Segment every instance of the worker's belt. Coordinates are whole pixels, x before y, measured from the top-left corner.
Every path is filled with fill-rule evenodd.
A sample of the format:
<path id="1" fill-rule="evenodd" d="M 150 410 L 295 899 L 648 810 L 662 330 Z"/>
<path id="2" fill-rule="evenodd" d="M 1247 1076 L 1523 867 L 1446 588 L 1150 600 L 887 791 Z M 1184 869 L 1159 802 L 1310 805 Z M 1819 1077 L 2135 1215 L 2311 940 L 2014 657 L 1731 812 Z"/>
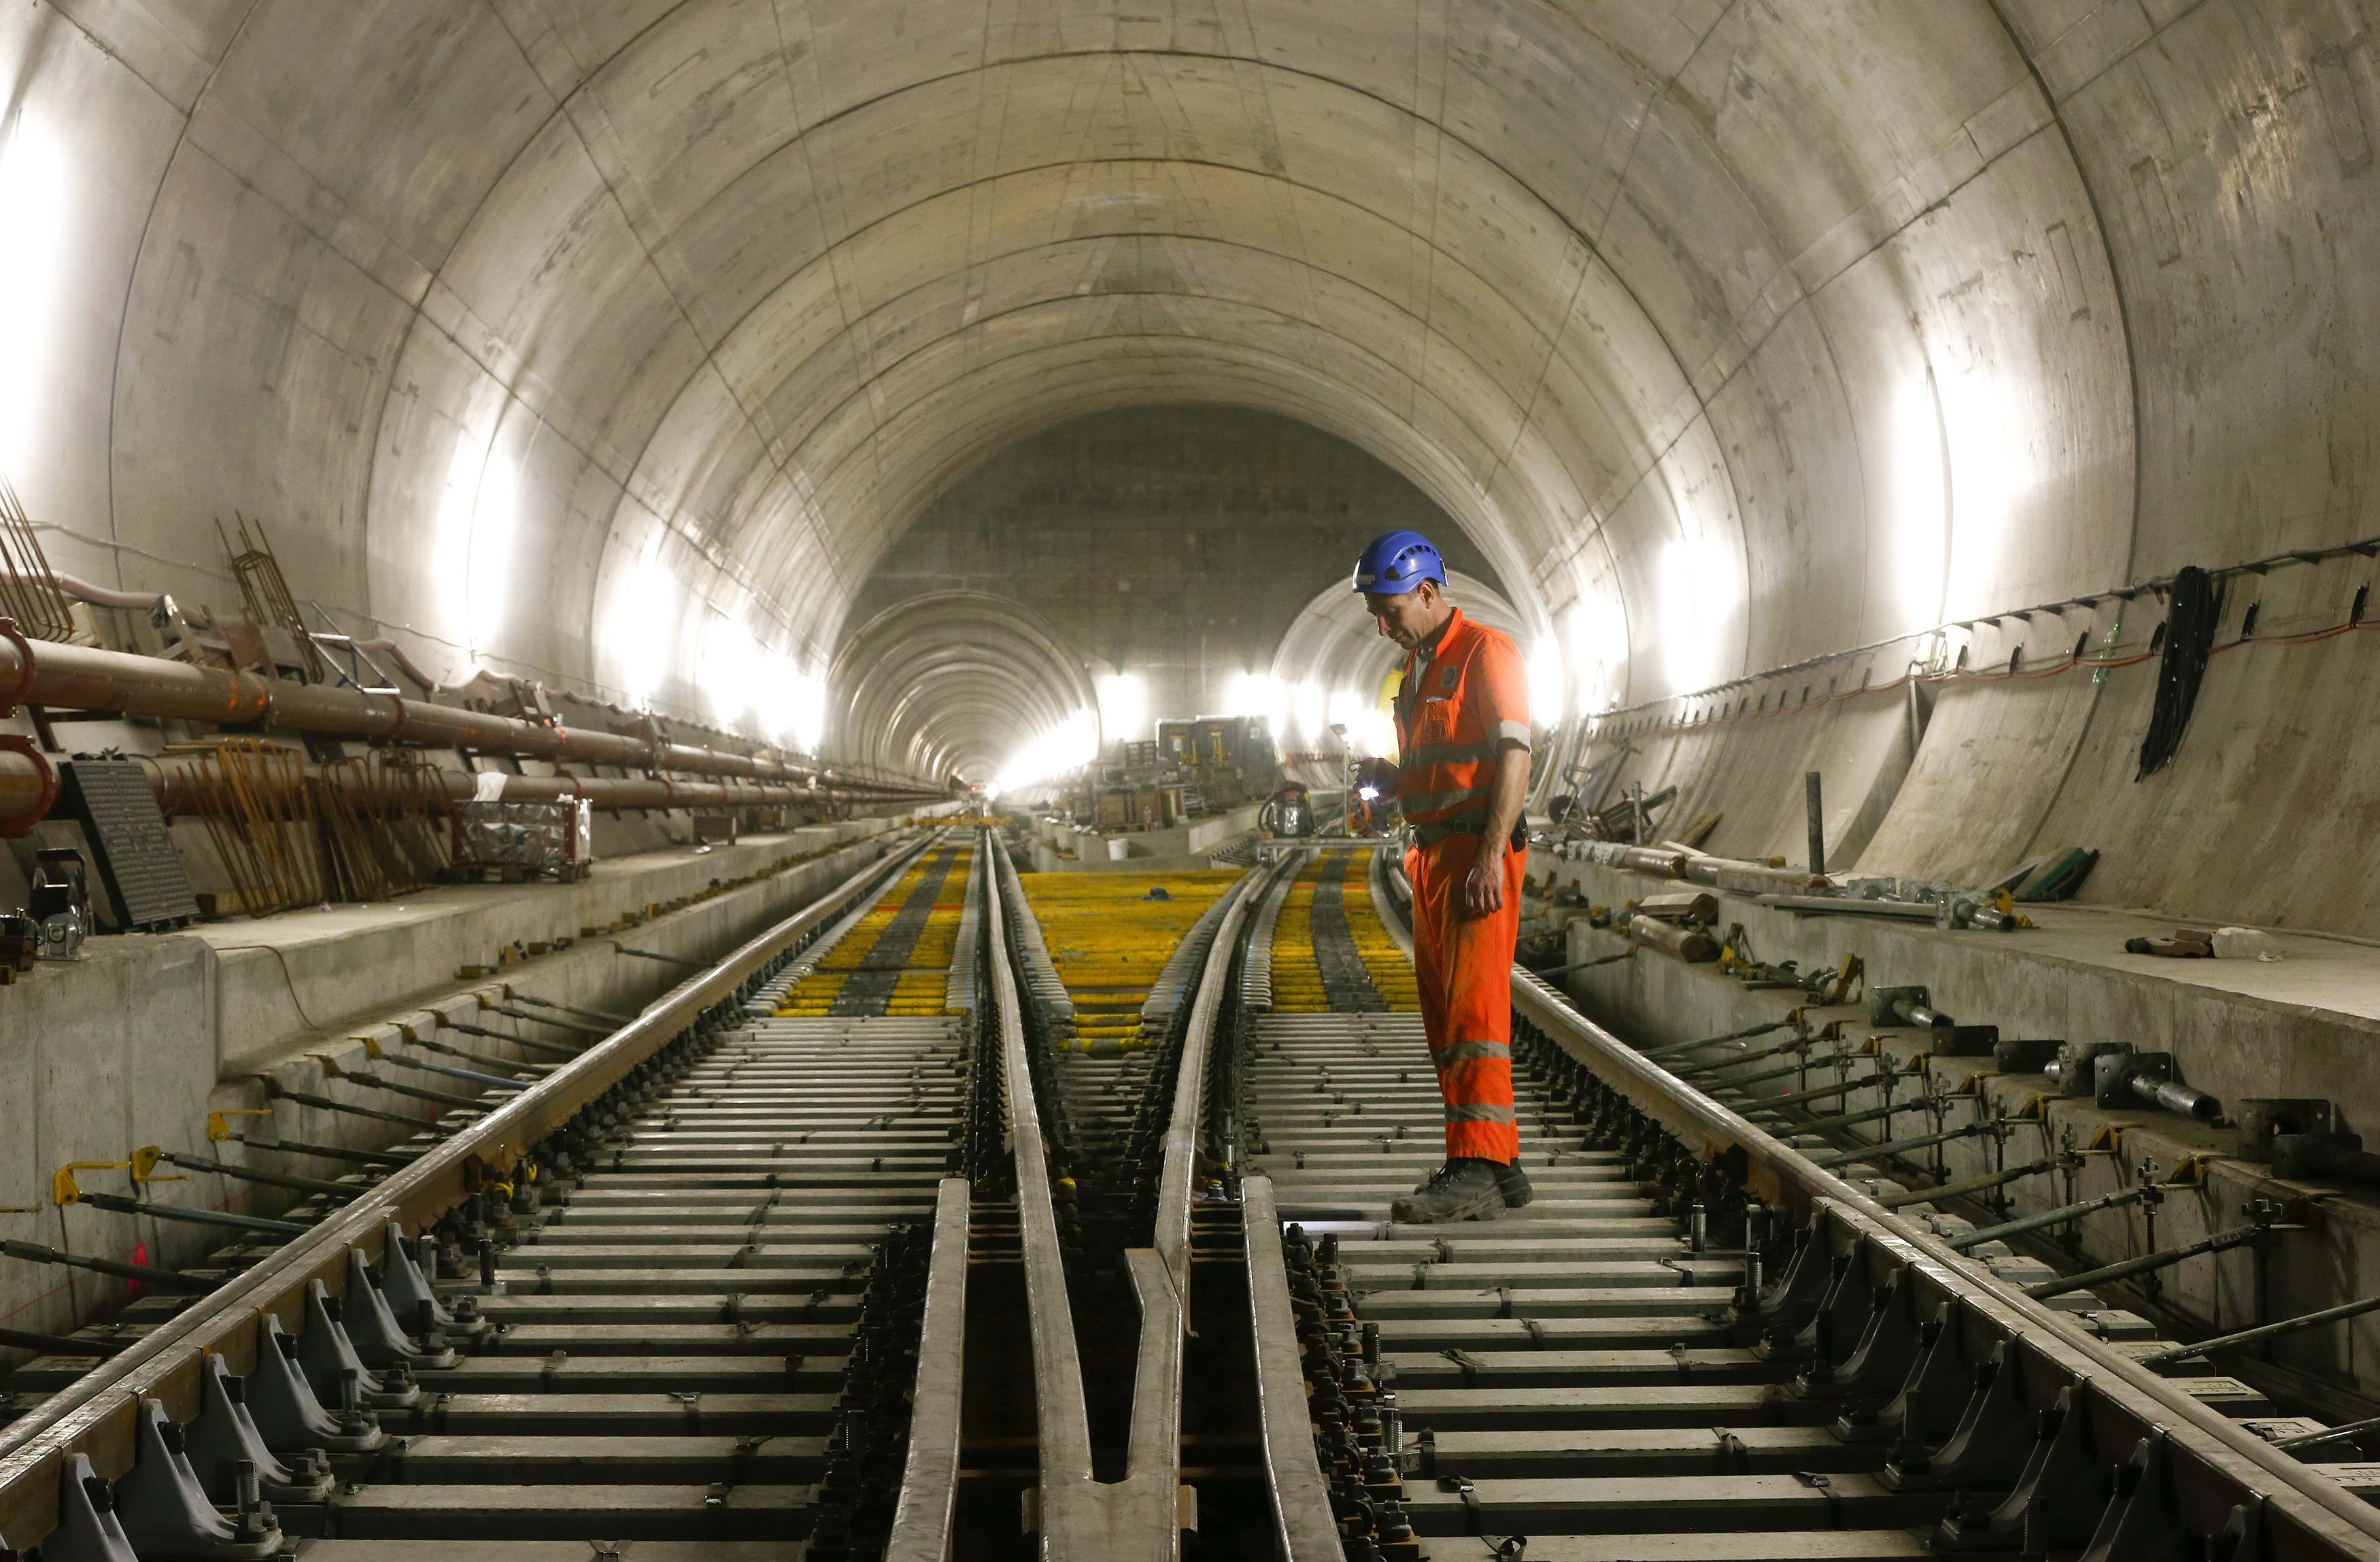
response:
<path id="1" fill-rule="evenodd" d="M 1424 850 L 1457 835 L 1484 835 L 1485 821 L 1477 819 L 1458 819 L 1447 821 L 1413 824 L 1416 845 Z M 1512 850 L 1525 850 L 1527 843 L 1526 827 L 1524 821 L 1516 821 L 1509 842 Z"/>

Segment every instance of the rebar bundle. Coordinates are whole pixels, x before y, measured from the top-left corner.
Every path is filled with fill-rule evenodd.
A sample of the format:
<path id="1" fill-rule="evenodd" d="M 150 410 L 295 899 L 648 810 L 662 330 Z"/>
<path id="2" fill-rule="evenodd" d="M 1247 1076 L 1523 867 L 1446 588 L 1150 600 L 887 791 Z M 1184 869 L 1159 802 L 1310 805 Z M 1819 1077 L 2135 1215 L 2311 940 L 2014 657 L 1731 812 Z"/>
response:
<path id="1" fill-rule="evenodd" d="M 33 640 L 65 641 L 74 633 L 70 604 L 49 565 L 30 520 L 12 487 L 0 476 L 0 614 L 13 621 L 19 632 Z"/>
<path id="2" fill-rule="evenodd" d="M 320 829 L 325 875 L 334 899 L 362 902 L 383 900 L 440 881 L 446 863 L 444 819 L 451 806 L 440 774 L 419 755 L 383 748 L 367 756 L 334 760 L 310 779 Z"/>
<path id="3" fill-rule="evenodd" d="M 245 914 L 255 917 L 321 902 L 324 888 L 313 801 L 301 753 L 267 740 L 233 737 L 207 746 L 188 777 L 211 842 Z"/>
<path id="4" fill-rule="evenodd" d="M 260 624 L 273 624 L 285 630 L 293 637 L 308 684 L 326 683 L 331 675 L 329 665 L 313 640 L 259 520 L 251 539 L 247 517 L 236 515 L 237 542 L 216 523 L 250 619 Z"/>

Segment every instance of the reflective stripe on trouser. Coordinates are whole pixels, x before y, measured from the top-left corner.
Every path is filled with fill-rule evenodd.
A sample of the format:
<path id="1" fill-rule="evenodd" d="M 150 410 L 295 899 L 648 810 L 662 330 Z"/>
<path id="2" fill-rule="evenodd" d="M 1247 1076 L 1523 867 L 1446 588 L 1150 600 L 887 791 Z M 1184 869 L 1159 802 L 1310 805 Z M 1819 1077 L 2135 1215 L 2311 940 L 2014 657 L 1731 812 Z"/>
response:
<path id="1" fill-rule="evenodd" d="M 1517 939 L 1525 853 L 1506 854 L 1502 907 L 1487 917 L 1471 917 L 1462 911 L 1462 889 L 1482 846 L 1482 837 L 1466 833 L 1407 853 L 1406 870 L 1413 889 L 1416 982 L 1427 1035 L 1446 1105 L 1446 1143 L 1449 1157 L 1474 1157 L 1509 1163 L 1517 1157 L 1518 1141 L 1510 1055 L 1510 980 Z"/>

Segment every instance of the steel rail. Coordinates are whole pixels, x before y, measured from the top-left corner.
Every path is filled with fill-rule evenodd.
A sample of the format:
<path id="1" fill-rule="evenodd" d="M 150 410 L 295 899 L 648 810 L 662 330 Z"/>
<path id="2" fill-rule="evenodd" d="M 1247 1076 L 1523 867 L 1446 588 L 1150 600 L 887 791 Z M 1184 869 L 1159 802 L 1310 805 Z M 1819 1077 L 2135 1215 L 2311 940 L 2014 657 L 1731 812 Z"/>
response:
<path id="1" fill-rule="evenodd" d="M 911 1420 L 902 1483 L 883 1562 L 943 1562 L 950 1556 L 960 1465 L 972 1184 L 966 1179 L 953 1177 L 939 1182 L 925 1303 L 916 1362 Z"/>
<path id="2" fill-rule="evenodd" d="M 1191 1279 L 1191 1210 L 1208 1074 L 1213 1051 L 1213 1035 L 1225 1001 L 1232 955 L 1258 885 L 1270 875 L 1252 869 L 1230 890 L 1208 951 L 1187 1023 L 1166 1133 L 1152 1243 L 1171 1279 L 1177 1306 L 1186 1319 Z"/>
<path id="3" fill-rule="evenodd" d="M 1125 1480 L 1110 1489 L 1110 1532 L 1100 1556 L 1171 1559 L 1181 1556 L 1181 1434 L 1184 1344 L 1188 1335 L 1192 1262 L 1191 1217 L 1206 1082 L 1215 1030 L 1226 998 L 1232 960 L 1256 887 L 1270 875 L 1252 868 L 1230 890 L 1204 961 L 1199 986 L 1187 1020 L 1164 1144 L 1151 1248 L 1126 1250 L 1140 1314 Z"/>
<path id="4" fill-rule="evenodd" d="M 884 1562 L 945 1562 L 952 1553 L 964 1423 L 968 1276 L 972 1221 L 972 1184 L 965 1178 L 950 1177 L 939 1182 L 927 1288 L 913 1378 L 911 1417 L 902 1483 L 883 1556 Z M 969 892 L 978 899 L 992 888 L 992 874 L 978 870 L 990 861 L 990 831 L 978 830 Z M 954 951 L 954 962 L 973 959 L 973 951 L 963 945 Z M 848 931 L 857 918 L 847 917 L 836 933 Z"/>
<path id="5" fill-rule="evenodd" d="M 88 1456 L 98 1473 L 111 1478 L 131 1468 L 140 1402 L 155 1397 L 175 1420 L 188 1422 L 200 1411 L 200 1357 L 219 1353 L 236 1375 L 251 1370 L 261 1318 L 269 1314 L 296 1327 L 309 1281 L 322 1278 L 334 1295 L 343 1295 L 351 1248 L 379 1258 L 390 1221 L 414 1231 L 461 1202 L 480 1170 L 502 1170 L 651 1054 L 693 1026 L 705 1010 L 728 999 L 786 943 L 825 924 L 851 902 L 896 876 L 941 833 L 930 829 L 892 854 L 865 866 L 808 906 L 763 931 L 648 1007 L 637 1019 L 530 1088 L 427 1151 L 373 1189 L 188 1308 L 19 1420 L 0 1429 L 0 1545 L 30 1546 L 55 1527 L 59 1473 L 76 1453 Z"/>
<path id="6" fill-rule="evenodd" d="M 2265 1442 L 2014 1288 L 1725 1106 L 1664 1070 L 1572 1009 L 1557 990 L 1516 970 L 1512 982 L 1515 1017 L 1527 1021 L 1698 1154 L 1741 1148 L 1749 1160 L 1748 1187 L 1767 1201 L 1807 1214 L 1818 1222 L 1817 1237 L 1838 1253 L 1859 1252 L 1917 1280 L 1920 1296 L 1949 1302 L 1978 1348 L 1970 1356 L 1987 1359 L 1990 1341 L 2006 1341 L 2023 1357 L 2024 1381 L 2070 1386 L 2091 1404 L 2093 1431 L 2102 1463 L 2119 1466 L 2141 1439 L 2164 1432 L 2181 1481 L 2204 1480 L 2263 1515 L 2268 1556 L 2370 1556 L 2380 1544 L 2380 1510 Z"/>
<path id="7" fill-rule="evenodd" d="M 1055 1561 L 1106 1555 L 1101 1544 L 1108 1530 L 1104 1488 L 1094 1481 L 1086 1396 L 1038 1103 L 1023 1026 L 1022 1003 L 1008 946 L 1002 885 L 1014 872 L 1003 845 L 993 836 L 996 878 L 986 900 L 986 933 L 991 951 L 992 998 L 1000 1038 L 1000 1063 L 1014 1163 L 1035 1386 L 1038 1466 L 1036 1499 L 1039 1556 Z"/>
<path id="8" fill-rule="evenodd" d="M 1668 1072 L 1578 1012 L 1558 989 L 1516 968 L 1511 980 L 1515 1020 L 1525 1020 L 1692 1149 L 1706 1156 L 1740 1148 L 1748 1161 L 1747 1188 L 1769 1203 L 1807 1215 L 1816 1223 L 1814 1237 L 1837 1253 L 1864 1254 L 1881 1275 L 1900 1270 L 1915 1281 L 1922 1306 L 1949 1303 L 1952 1326 L 1968 1331 L 1971 1359 L 1988 1360 L 1993 1343 L 2008 1342 L 2028 1384 L 2027 1401 L 2046 1405 L 2063 1386 L 2088 1402 L 2098 1462 L 2119 1467 L 2143 1438 L 2160 1437 L 2173 1458 L 2178 1483 L 2208 1483 L 2228 1501 L 2260 1515 L 2268 1559 L 2380 1556 L 2380 1510 L 2084 1331 L 2078 1324 L 1994 1277 L 1984 1265 L 1901 1217 L 1737 1112 Z M 1382 918 L 1409 952 L 1410 939 L 1392 916 Z M 1382 864 L 1375 879 L 1402 877 Z"/>
<path id="9" fill-rule="evenodd" d="M 1344 1554 L 1317 1452 L 1281 1241 L 1281 1225 L 1271 1179 L 1257 1175 L 1243 1181 L 1241 1197 L 1258 1399 L 1259 1426 L 1274 1514 L 1274 1538 L 1280 1562 L 1342 1562 Z"/>

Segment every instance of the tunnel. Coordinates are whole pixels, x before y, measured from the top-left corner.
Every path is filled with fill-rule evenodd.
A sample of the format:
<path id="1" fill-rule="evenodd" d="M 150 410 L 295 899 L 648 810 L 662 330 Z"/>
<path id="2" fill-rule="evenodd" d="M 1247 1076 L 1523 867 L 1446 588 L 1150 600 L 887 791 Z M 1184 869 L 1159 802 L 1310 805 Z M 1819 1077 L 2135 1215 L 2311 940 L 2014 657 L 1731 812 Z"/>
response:
<path id="1" fill-rule="evenodd" d="M 1356 561 L 1385 532 L 1428 538 L 1441 597 L 1510 659 L 1522 753 L 1514 1017 L 1541 987 L 1622 1064 L 1536 1017 L 1547 1089 L 1620 1093 L 1698 1155 L 1755 1142 L 1700 1115 L 1721 1079 L 1686 1042 L 1795 1026 L 1765 1096 L 1840 1087 L 1865 1133 L 1780 1149 L 1940 1188 L 1993 1176 L 1972 1229 L 2122 1193 L 2119 1213 L 2048 1227 L 2070 1272 L 2260 1227 L 2117 1300 L 2168 1334 L 2208 1338 L 2380 1291 L 2380 1208 L 2357 1135 L 2380 1109 L 2369 589 L 2379 555 L 2379 6 L 2337 0 L 17 0 L 0 18 L 0 1236 L 73 1255 L 207 1273 L 223 1231 L 67 1196 L 75 1186 L 270 1222 L 391 1142 L 359 1102 L 433 1124 L 493 1066 L 416 1044 L 507 1048 L 543 1015 L 606 1028 L 721 977 L 792 998 L 846 951 L 862 991 L 984 1015 L 1014 987 L 1071 1244 L 1134 1229 L 1159 1153 L 1203 962 L 1243 973 L 1226 1009 L 1257 1069 L 1261 963 L 1309 946 L 1340 1008 L 1385 993 L 1428 914 L 1378 788 L 1432 656 L 1388 636 Z M 2366 1317 L 2258 1350 L 2225 1423 L 2380 1416 L 2380 1325 Z M 149 1282 L 22 1258 L 0 1265 L 0 1364 L 120 1332 Z M 0 1430 L 0 1556 L 53 1534 L 42 1414 L 26 1388 Z M 1135 1023 L 1110 1035 L 1071 961 L 1139 936 Z M 480 1199 L 565 1118 L 476 1149 L 453 1199 Z M 1121 1490 L 1104 1372 L 1087 1342 L 1099 1486 Z M 1069 1246 L 1077 1312 L 1145 1295 Z M 1765 1170 L 1732 1176 L 1781 1210 L 1838 1169 Z M 579 1066 L 528 1046 L 504 1075 L 530 1096 Z M 157 1145 L 285 1177 L 159 1173 Z M 2360 1487 L 2325 1519 L 2380 1546 Z M 1118 1072 L 1076 1078 L 1053 1060 L 1115 1044 Z M 1935 1140 L 1893 1117 L 1899 1069 Z M 120 1484 L 136 1435 L 90 1450 Z M 1277 1552 L 1303 1559 L 1276 1483 Z M 992 1026 L 967 1077 L 1005 1069 Z M 417 1238 L 468 1203 L 399 1217 Z M 1632 1069 L 1670 1060 L 1659 1108 Z"/>

